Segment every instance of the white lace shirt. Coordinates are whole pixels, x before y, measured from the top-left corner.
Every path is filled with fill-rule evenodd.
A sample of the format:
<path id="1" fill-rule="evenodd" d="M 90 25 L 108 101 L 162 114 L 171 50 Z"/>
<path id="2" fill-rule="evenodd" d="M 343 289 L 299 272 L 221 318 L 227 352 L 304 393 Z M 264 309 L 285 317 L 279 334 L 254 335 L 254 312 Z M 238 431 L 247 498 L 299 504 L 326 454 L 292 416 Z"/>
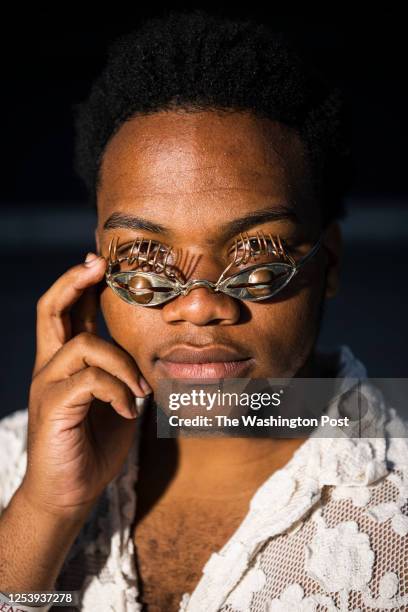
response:
<path id="1" fill-rule="evenodd" d="M 180 602 L 180 612 L 319 612 L 381 610 L 408 610 L 408 443 L 406 426 L 392 408 L 385 404 L 382 394 L 367 381 L 364 392 L 379 423 L 381 434 L 377 438 L 309 437 L 283 468 L 273 473 L 254 494 L 242 523 L 223 547 L 211 554 L 202 571 L 202 576 L 193 592 L 184 594 Z M 86 612 L 134 612 L 142 610 L 134 561 L 137 554 L 131 534 L 131 527 L 136 507 L 136 487 L 139 432 L 120 473 L 106 488 L 70 550 L 56 583 L 57 590 L 74 590 L 80 593 L 80 610 Z M 27 410 L 19 410 L 0 420 L 0 514 L 23 479 L 27 462 L 26 447 Z M 338 377 L 366 378 L 365 368 L 344 345 L 339 351 Z M 21 606 L 10 610 L 49 610 L 51 606 L 40 608 Z"/>

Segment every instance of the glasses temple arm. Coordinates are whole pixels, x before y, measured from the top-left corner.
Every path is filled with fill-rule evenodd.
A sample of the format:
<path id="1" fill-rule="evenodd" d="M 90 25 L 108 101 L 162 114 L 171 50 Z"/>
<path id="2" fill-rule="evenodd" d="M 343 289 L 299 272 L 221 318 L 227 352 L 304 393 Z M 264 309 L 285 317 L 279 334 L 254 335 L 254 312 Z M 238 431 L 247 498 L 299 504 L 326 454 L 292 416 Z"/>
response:
<path id="1" fill-rule="evenodd" d="M 318 251 L 322 245 L 323 241 L 323 234 L 321 234 L 319 238 L 308 253 L 305 255 L 297 262 L 296 267 L 297 271 L 299 269 L 309 261 Z"/>

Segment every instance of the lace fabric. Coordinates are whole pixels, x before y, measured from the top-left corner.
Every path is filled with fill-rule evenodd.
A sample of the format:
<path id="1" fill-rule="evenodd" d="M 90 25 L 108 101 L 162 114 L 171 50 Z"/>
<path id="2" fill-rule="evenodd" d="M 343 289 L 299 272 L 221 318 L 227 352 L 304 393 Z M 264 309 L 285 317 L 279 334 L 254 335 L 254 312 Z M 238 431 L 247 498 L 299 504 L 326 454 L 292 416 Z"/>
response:
<path id="1" fill-rule="evenodd" d="M 237 530 L 221 550 L 212 553 L 204 567 L 201 579 L 193 592 L 184 594 L 180 602 L 180 612 L 243 612 L 403 610 L 408 609 L 408 441 L 402 432 L 404 425 L 392 409 L 385 405 L 379 392 L 368 385 L 364 392 L 375 410 L 383 432 L 378 438 L 347 439 L 310 437 L 296 452 L 285 467 L 271 475 L 253 496 L 246 516 Z M 135 552 L 130 529 L 136 506 L 137 459 L 140 430 L 137 430 L 133 447 L 119 475 L 108 485 L 69 552 L 56 584 L 57 590 L 79 590 L 81 597 L 80 611 L 134 612 L 143 610 L 138 598 L 138 583 L 134 562 Z M 19 411 L 0 421 L 0 512 L 6 505 L 24 475 L 26 460 L 25 442 L 27 411 Z M 365 378 L 365 370 L 347 347 L 341 347 L 337 376 Z"/>
<path id="2" fill-rule="evenodd" d="M 321 498 L 300 523 L 276 537 L 270 539 L 258 554 L 255 563 L 221 609 L 225 612 L 248 610 L 271 612 L 362 610 L 408 610 L 408 511 L 407 494 L 403 492 L 404 501 L 396 511 L 401 490 L 406 487 L 408 481 L 402 472 L 397 471 L 375 484 L 362 487 L 324 487 Z M 379 517 L 378 514 L 384 507 L 387 511 Z"/>

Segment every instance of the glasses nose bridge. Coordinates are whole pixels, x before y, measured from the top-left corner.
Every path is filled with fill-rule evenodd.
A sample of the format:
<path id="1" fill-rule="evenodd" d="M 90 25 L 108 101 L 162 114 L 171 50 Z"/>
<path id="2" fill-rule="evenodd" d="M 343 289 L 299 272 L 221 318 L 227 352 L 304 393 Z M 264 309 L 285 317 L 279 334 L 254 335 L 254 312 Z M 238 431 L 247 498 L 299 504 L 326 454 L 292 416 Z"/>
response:
<path id="1" fill-rule="evenodd" d="M 203 287 L 209 289 L 209 290 L 214 292 L 216 288 L 216 283 L 209 281 L 205 279 L 195 279 L 187 282 L 182 291 L 183 295 L 187 295 L 191 292 L 190 291 L 194 289 Z"/>

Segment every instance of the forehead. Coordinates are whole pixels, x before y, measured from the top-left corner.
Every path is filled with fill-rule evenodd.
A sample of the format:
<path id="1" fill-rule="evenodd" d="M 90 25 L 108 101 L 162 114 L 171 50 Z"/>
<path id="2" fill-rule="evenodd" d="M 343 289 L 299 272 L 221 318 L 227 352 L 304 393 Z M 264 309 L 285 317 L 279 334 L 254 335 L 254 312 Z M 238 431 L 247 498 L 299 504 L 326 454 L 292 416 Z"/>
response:
<path id="1" fill-rule="evenodd" d="M 226 219 L 232 212 L 248 212 L 251 208 L 277 203 L 298 208 L 297 215 L 311 214 L 304 209 L 306 200 L 311 199 L 310 180 L 306 150 L 297 133 L 280 123 L 257 117 L 250 113 L 202 111 L 190 112 L 179 110 L 137 116 L 124 123 L 106 146 L 101 166 L 98 193 L 98 210 L 101 223 L 115 211 L 141 214 L 159 222 L 163 217 L 184 218 L 188 216 L 200 218 Z"/>

